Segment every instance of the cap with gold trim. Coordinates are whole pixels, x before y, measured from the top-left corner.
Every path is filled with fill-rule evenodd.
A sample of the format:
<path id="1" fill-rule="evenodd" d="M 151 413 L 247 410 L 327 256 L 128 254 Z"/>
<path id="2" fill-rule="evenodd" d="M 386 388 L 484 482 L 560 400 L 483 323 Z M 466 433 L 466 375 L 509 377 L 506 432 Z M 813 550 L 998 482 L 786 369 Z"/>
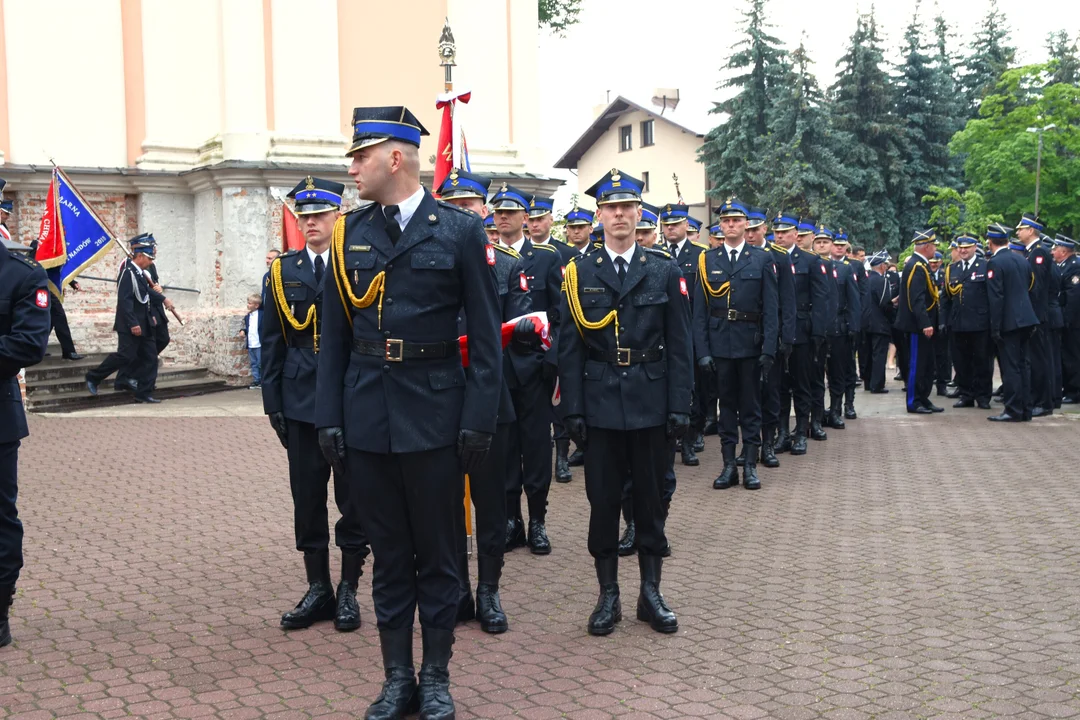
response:
<path id="1" fill-rule="evenodd" d="M 656 229 L 659 216 L 658 217 L 659 209 L 655 206 L 642 202 L 642 215 L 637 224 L 637 229 Z"/>
<path id="2" fill-rule="evenodd" d="M 496 192 L 492 199 L 490 204 L 493 210 L 522 211 L 526 211 L 529 209 L 533 196 L 504 182 Z"/>
<path id="3" fill-rule="evenodd" d="M 931 244 L 936 242 L 936 233 L 932 228 L 929 228 L 915 232 L 911 245 L 916 245 Z"/>
<path id="4" fill-rule="evenodd" d="M 641 193 L 644 185 L 642 181 L 625 174 L 614 168 L 587 190 L 587 195 L 596 199 L 598 205 L 626 202 L 641 202 Z"/>
<path id="5" fill-rule="evenodd" d="M 549 197 L 533 196 L 530 202 L 528 210 L 528 214 L 530 218 L 536 218 L 541 217 L 547 214 L 553 213 L 554 202 L 554 198 Z"/>
<path id="6" fill-rule="evenodd" d="M 570 226 L 587 225 L 592 226 L 594 218 L 593 212 L 576 206 L 565 216 L 565 225 Z"/>
<path id="7" fill-rule="evenodd" d="M 421 137 L 430 134 L 407 108 L 400 106 L 384 106 L 380 107 L 360 107 L 354 109 L 352 122 L 354 131 L 352 141 L 346 155 L 350 155 L 359 150 L 389 140 L 400 141 L 420 147 Z"/>
<path id="8" fill-rule="evenodd" d="M 492 180 L 485 176 L 454 168 L 446 178 L 437 190 L 438 195 L 445 200 L 453 198 L 477 198 L 485 201 Z"/>
<path id="9" fill-rule="evenodd" d="M 735 217 L 741 217 L 745 219 L 749 219 L 749 214 L 745 205 L 740 201 L 734 197 L 729 197 L 724 203 L 719 206 L 716 212 L 719 218 Z"/>
<path id="10" fill-rule="evenodd" d="M 294 199 L 296 215 L 304 215 L 315 214 L 340 209 L 345 188 L 344 184 L 313 177 L 309 175 L 290 191 L 287 197 Z"/>

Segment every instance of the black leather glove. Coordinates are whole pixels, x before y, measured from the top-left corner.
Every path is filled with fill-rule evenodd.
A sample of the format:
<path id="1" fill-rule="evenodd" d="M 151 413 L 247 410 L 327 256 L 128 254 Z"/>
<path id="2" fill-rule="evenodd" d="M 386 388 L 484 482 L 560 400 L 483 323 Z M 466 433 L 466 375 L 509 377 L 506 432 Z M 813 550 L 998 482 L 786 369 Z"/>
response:
<path id="1" fill-rule="evenodd" d="M 563 423 L 567 432 L 577 447 L 584 450 L 587 440 L 587 436 L 585 421 L 584 417 L 580 415 L 573 415 L 565 418 Z"/>
<path id="2" fill-rule="evenodd" d="M 716 369 L 714 359 L 710 356 L 704 356 L 697 361 L 698 369 L 711 373 L 715 373 Z"/>
<path id="3" fill-rule="evenodd" d="M 288 449 L 288 436 L 286 420 L 282 412 L 273 412 L 268 414 L 268 418 L 272 427 L 278 436 L 279 440 L 284 448 Z"/>
<path id="4" fill-rule="evenodd" d="M 666 434 L 668 438 L 680 438 L 685 435 L 689 427 L 689 415 L 685 413 L 668 413 L 666 425 Z"/>
<path id="5" fill-rule="evenodd" d="M 535 353 L 541 351 L 541 338 L 535 331 L 535 327 L 531 318 L 526 317 L 521 319 L 516 323 L 511 335 L 511 350 L 517 354 L 526 355 Z"/>
<path id="6" fill-rule="evenodd" d="M 324 457 L 330 464 L 335 474 L 344 478 L 346 452 L 343 428 L 339 427 L 318 428 L 318 443 Z"/>
<path id="7" fill-rule="evenodd" d="M 759 357 L 758 364 L 761 369 L 763 376 L 768 376 L 774 364 L 774 359 L 772 355 L 767 354 L 763 354 Z"/>
<path id="8" fill-rule="evenodd" d="M 490 448 L 493 434 L 460 428 L 458 436 L 457 450 L 464 473 L 470 473 L 482 466 Z"/>

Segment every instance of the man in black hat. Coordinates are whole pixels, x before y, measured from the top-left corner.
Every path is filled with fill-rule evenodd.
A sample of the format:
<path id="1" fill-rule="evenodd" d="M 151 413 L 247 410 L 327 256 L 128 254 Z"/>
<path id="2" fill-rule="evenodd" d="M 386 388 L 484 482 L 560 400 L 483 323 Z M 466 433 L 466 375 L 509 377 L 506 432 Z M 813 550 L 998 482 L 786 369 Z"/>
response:
<path id="1" fill-rule="evenodd" d="M 1008 229 L 996 223 L 986 232 L 991 254 L 987 261 L 986 279 L 989 310 L 990 335 L 997 347 L 1002 376 L 1004 409 L 1000 414 L 987 417 L 992 422 L 1022 422 L 1031 420 L 1030 377 L 1024 365 L 1026 348 L 1031 332 L 1039 323 L 1029 292 L 1034 280 L 1034 269 L 1019 255 L 1009 249 Z"/>
<path id="2" fill-rule="evenodd" d="M 883 252 L 870 257 L 871 270 L 866 281 L 865 302 L 862 307 L 862 318 L 860 326 L 870 345 L 869 370 L 865 381 L 866 387 L 871 393 L 880 394 L 889 392 L 885 387 L 887 358 L 892 329 L 891 315 L 893 295 L 886 275 L 888 260 L 887 254 Z"/>
<path id="3" fill-rule="evenodd" d="M 37 364 L 44 358 L 50 329 L 49 306 L 55 299 L 50 297 L 46 273 L 41 266 L 21 252 L 12 252 L 0 243 L 0 397 L 4 398 L 0 405 L 0 648 L 13 642 L 9 627 L 9 608 L 13 601 L 16 583 L 23 565 L 23 528 L 17 512 L 18 480 L 18 451 L 21 439 L 29 434 L 19 389 L 18 376 L 21 369 Z"/>
<path id="4" fill-rule="evenodd" d="M 667 253 L 637 245 L 634 234 L 641 214 L 641 182 L 614 169 L 586 192 L 597 200 L 598 215 L 605 226 L 605 247 L 576 259 L 566 269 L 566 308 L 559 346 L 559 361 L 565 424 L 572 438 L 585 450 L 585 484 L 591 509 L 588 548 L 594 559 L 600 592 L 586 630 L 593 635 L 611 634 L 622 616 L 618 577 L 619 514 L 625 479 L 630 475 L 641 582 L 636 615 L 659 633 L 677 632 L 678 622 L 659 591 L 666 539 L 661 485 L 669 455 L 669 439 L 682 435 L 688 427 L 692 384 L 692 352 L 687 284 Z"/>
<path id="5" fill-rule="evenodd" d="M 853 420 L 856 416 L 854 408 L 854 390 L 856 367 L 854 355 L 856 341 L 860 330 L 861 310 L 861 287 L 859 283 L 860 272 L 856 271 L 856 266 L 848 260 L 847 251 L 849 243 L 845 233 L 841 229 L 830 238 L 820 235 L 815 240 L 815 247 L 828 248 L 833 264 L 833 278 L 837 288 L 837 309 L 829 337 L 830 352 L 827 367 L 830 404 L 824 424 L 835 429 L 845 429 L 845 418 Z M 850 387 L 852 398 L 847 404 L 847 395 Z"/>
<path id="6" fill-rule="evenodd" d="M 155 348 L 154 358 L 147 368 L 128 367 L 118 371 L 114 382 L 117 389 L 125 389 L 133 377 L 144 376 L 144 386 L 141 390 L 147 394 L 152 393 L 156 386 L 159 365 L 158 358 L 170 342 L 169 323 L 167 312 L 175 309 L 171 299 L 165 296 L 163 287 L 160 282 L 156 266 L 157 246 L 153 234 L 148 232 L 140 235 L 136 240 L 153 246 L 153 258 L 145 273 L 149 289 L 149 307 L 151 334 Z"/>
<path id="7" fill-rule="evenodd" d="M 308 589 L 294 609 L 281 616 L 282 629 L 306 628 L 319 621 L 333 620 L 337 631 L 353 631 L 362 625 L 355 590 L 370 548 L 345 473 L 334 472 L 334 498 L 341 516 L 335 524 L 335 542 L 341 551 L 341 579 L 335 594 L 330 572 L 327 500 L 331 466 L 320 450 L 315 425 L 316 384 L 325 279 L 329 265 L 331 233 L 339 216 L 344 184 L 307 176 L 287 195 L 294 200 L 298 226 L 306 240 L 306 248 L 282 254 L 272 262 L 260 328 L 263 408 L 287 453 L 291 494 L 294 502 L 294 530 L 296 549 L 303 553 Z M 341 302 L 330 295 L 329 302 Z"/>
<path id="8" fill-rule="evenodd" d="M 157 361 L 150 304 L 152 290 L 146 272 L 153 260 L 156 244 L 151 234 L 145 233 L 130 240 L 131 257 L 122 263 L 117 280 L 117 304 L 113 329 L 118 335 L 118 350 L 106 357 L 98 367 L 88 372 L 85 378 L 88 391 L 96 397 L 99 384 L 114 372 L 125 370 L 129 389 L 134 393 L 137 401 L 145 403 L 158 403 L 149 392 Z"/>
<path id="9" fill-rule="evenodd" d="M 534 352 L 531 356 L 518 356 L 513 359 L 515 371 L 507 377 L 517 416 L 510 440 L 510 471 L 507 478 L 507 552 L 527 544 L 532 554 L 545 555 L 552 551 L 546 529 L 546 509 L 552 474 L 552 397 L 557 369 L 557 353 Z M 490 199 L 501 244 L 514 250 L 520 256 L 534 312 L 545 311 L 548 315 L 549 327 L 555 328 L 551 347 L 557 347 L 559 307 L 561 301 L 562 261 L 558 251 L 548 244 L 536 245 L 521 231 L 533 196 L 504 183 Z M 521 495 L 524 488 L 530 516 L 527 535 L 521 509 Z"/>
<path id="10" fill-rule="evenodd" d="M 534 245 L 549 245 L 560 254 L 564 265 L 574 256 L 575 250 L 569 243 L 558 240 L 552 236 L 551 231 L 554 221 L 553 209 L 554 205 L 554 198 L 538 196 L 533 196 L 528 211 L 527 227 L 530 238 Z"/>
<path id="11" fill-rule="evenodd" d="M 478 215 L 436 200 L 420 184 L 420 141 L 427 132 L 406 107 L 355 108 L 350 170 L 361 197 L 373 203 L 340 218 L 334 228 L 320 351 L 315 422 L 324 454 L 338 472 L 347 472 L 374 555 L 372 591 L 386 679 L 381 694 L 365 715 L 371 720 L 388 720 L 419 711 L 424 718 L 453 718 L 455 709 L 449 690 L 449 669 L 459 597 L 457 517 L 464 499 L 462 472 L 472 473 L 483 464 L 495 432 L 502 375 L 499 302 L 487 261 L 487 238 Z M 412 627 L 418 610 L 422 632 L 423 660 L 417 684 L 412 655 Z M 462 306 L 468 317 L 469 372 L 462 367 L 457 322 Z"/>
<path id="12" fill-rule="evenodd" d="M 1080 261 L 1076 256 L 1076 241 L 1059 233 L 1055 239 L 1054 258 L 1058 268 L 1060 291 L 1060 302 L 1063 319 L 1061 335 L 1061 351 L 1063 404 L 1075 404 L 1080 401 Z"/>
<path id="13" fill-rule="evenodd" d="M 976 256 L 977 238 L 966 234 L 955 238 L 957 259 L 944 270 L 942 308 L 952 341 L 952 360 L 956 370 L 957 400 L 952 407 L 989 409 L 992 390 L 992 365 L 986 360 L 993 353 L 990 339 L 989 302 L 987 291 L 987 260 Z"/>
<path id="14" fill-rule="evenodd" d="M 713 483 L 714 489 L 725 489 L 739 485 L 736 451 L 740 431 L 747 450 L 743 475 L 743 486 L 749 490 L 760 489 L 760 481 L 756 473 L 761 429 L 761 380 L 771 373 L 779 341 L 777 268 L 769 254 L 745 242 L 748 211 L 738 200 L 731 198 L 720 206 L 718 213 L 725 237 L 724 246 L 704 252 L 695 276 L 695 294 L 700 294 L 693 310 L 694 344 L 698 367 L 716 373 L 720 408 L 718 423 L 722 446 L 723 470 Z"/>
<path id="15" fill-rule="evenodd" d="M 1034 274 L 1034 283 L 1030 290 L 1033 308 L 1040 325 L 1032 331 L 1028 340 L 1026 355 L 1030 367 L 1031 417 L 1049 416 L 1054 412 L 1054 372 L 1050 330 L 1052 315 L 1057 305 L 1059 291 L 1057 274 L 1054 270 L 1052 257 L 1040 242 L 1040 234 L 1046 229 L 1041 220 L 1033 213 L 1025 213 L 1016 229 L 1016 237 L 1025 248 L 1024 252 Z"/>
<path id="16" fill-rule="evenodd" d="M 939 325 L 939 296 L 937 287 L 932 278 L 929 262 L 935 251 L 936 236 L 933 230 L 927 229 L 915 233 L 913 240 L 914 251 L 905 263 L 900 288 L 896 326 L 906 334 L 909 347 L 909 373 L 906 381 L 907 389 L 906 405 L 908 413 L 919 414 L 928 414 L 944 411 L 930 401 L 930 392 L 933 386 L 934 358 L 932 339 Z"/>

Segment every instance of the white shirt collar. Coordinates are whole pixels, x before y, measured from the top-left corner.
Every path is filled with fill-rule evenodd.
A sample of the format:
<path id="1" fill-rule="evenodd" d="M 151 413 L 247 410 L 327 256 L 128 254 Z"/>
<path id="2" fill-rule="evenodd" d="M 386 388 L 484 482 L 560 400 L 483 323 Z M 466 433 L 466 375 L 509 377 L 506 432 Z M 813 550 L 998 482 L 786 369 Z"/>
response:
<path id="1" fill-rule="evenodd" d="M 508 246 L 502 238 L 500 238 L 500 242 L 506 247 L 510 247 L 511 248 L 520 255 L 524 244 L 525 238 L 523 234 L 518 240 Z"/>
<path id="2" fill-rule="evenodd" d="M 1005 250 L 1009 250 L 1009 248 L 1007 244 L 996 249 L 992 254 L 992 255 L 996 255 L 1000 253 L 1001 251 Z"/>
<path id="3" fill-rule="evenodd" d="M 729 259 L 733 249 L 736 253 L 736 260 L 744 253 L 746 247 L 746 243 L 744 239 L 739 245 L 733 248 L 725 243 L 723 246 L 723 252 Z"/>
<path id="4" fill-rule="evenodd" d="M 423 198 L 425 190 L 421 185 L 410 197 L 398 204 L 398 212 L 396 216 L 401 230 L 404 231 Z"/>
<path id="5" fill-rule="evenodd" d="M 315 259 L 317 257 L 322 257 L 324 263 L 324 267 L 329 267 L 329 257 L 330 251 L 329 246 L 323 253 L 316 253 L 309 247 L 305 248 L 308 257 L 314 267 Z"/>
<path id="6" fill-rule="evenodd" d="M 685 238 L 672 246 L 675 254 L 680 255 L 685 245 L 689 242 L 689 238 Z"/>
<path id="7" fill-rule="evenodd" d="M 631 246 L 629 249 L 622 253 L 617 253 L 605 244 L 605 250 L 614 264 L 616 258 L 621 257 L 625 259 L 627 263 L 627 269 L 629 264 L 633 257 L 636 248 L 636 244 Z"/>

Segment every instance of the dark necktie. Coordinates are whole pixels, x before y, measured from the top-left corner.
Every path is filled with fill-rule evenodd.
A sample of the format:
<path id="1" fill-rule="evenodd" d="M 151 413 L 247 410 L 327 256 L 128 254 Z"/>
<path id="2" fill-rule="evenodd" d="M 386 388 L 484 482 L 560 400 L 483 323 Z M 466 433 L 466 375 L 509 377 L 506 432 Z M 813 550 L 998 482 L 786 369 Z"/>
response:
<path id="1" fill-rule="evenodd" d="M 622 257 L 617 257 L 615 260 L 616 268 L 620 281 L 623 281 L 625 278 L 627 261 Z"/>
<path id="2" fill-rule="evenodd" d="M 386 222 L 386 232 L 393 244 L 401 237 L 402 232 L 396 217 L 400 206 L 394 205 L 389 206 L 384 206 L 383 211 Z"/>
<path id="3" fill-rule="evenodd" d="M 317 255 L 314 262 L 314 267 L 315 277 L 317 285 L 321 286 L 325 268 L 325 264 L 321 255 Z"/>
<path id="4" fill-rule="evenodd" d="M 737 261 L 738 254 L 737 250 L 733 249 L 730 252 L 730 262 L 733 268 Z"/>

